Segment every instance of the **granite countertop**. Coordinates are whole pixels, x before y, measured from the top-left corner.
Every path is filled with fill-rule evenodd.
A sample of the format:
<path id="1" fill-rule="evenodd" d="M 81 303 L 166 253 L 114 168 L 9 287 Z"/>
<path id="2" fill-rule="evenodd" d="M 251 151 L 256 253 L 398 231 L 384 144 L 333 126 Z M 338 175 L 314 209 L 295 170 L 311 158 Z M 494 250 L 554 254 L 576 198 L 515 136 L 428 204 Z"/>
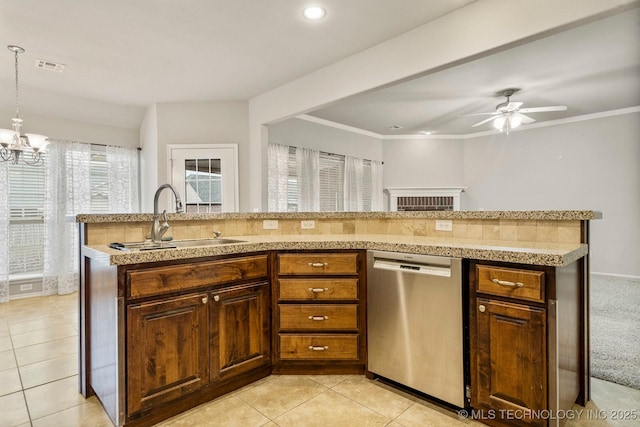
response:
<path id="1" fill-rule="evenodd" d="M 599 211 L 585 210 L 541 210 L 539 211 L 438 211 L 416 212 L 302 212 L 238 213 L 209 214 L 197 213 L 167 214 L 170 220 L 177 221 L 243 219 L 247 220 L 258 219 L 373 219 L 377 218 L 384 219 L 422 218 L 427 219 L 503 219 L 526 220 L 588 220 L 601 219 L 602 215 Z M 134 213 L 132 214 L 80 214 L 76 216 L 76 222 L 85 223 L 134 222 L 153 221 L 153 215 L 149 213 Z"/>
<path id="2" fill-rule="evenodd" d="M 409 253 L 455 257 L 526 264 L 562 267 L 572 263 L 588 253 L 588 244 L 534 243 L 429 237 L 393 235 L 373 235 L 357 234 L 355 235 L 273 235 L 251 236 L 225 236 L 225 238 L 239 239 L 246 242 L 212 246 L 191 247 L 133 252 L 128 252 L 112 249 L 107 245 L 83 246 L 83 253 L 93 258 L 98 258 L 111 265 L 124 265 L 183 259 L 274 250 L 309 250 L 358 249 L 393 251 Z"/>

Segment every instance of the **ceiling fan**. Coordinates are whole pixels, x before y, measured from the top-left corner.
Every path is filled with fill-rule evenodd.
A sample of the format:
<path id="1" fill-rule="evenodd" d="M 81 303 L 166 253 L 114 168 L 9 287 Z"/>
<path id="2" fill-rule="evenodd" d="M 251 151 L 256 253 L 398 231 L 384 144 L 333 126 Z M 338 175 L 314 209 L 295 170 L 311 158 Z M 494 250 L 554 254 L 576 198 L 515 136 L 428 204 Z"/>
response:
<path id="1" fill-rule="evenodd" d="M 465 115 L 465 116 L 484 115 L 492 115 L 490 117 L 472 125 L 473 128 L 488 122 L 493 121 L 493 126 L 502 132 L 506 129 L 507 135 L 510 129 L 518 128 L 522 123 L 527 124 L 535 122 L 536 120 L 522 113 L 530 113 L 554 111 L 562 111 L 567 110 L 567 106 L 553 106 L 526 108 L 520 108 L 524 102 L 511 102 L 510 97 L 520 89 L 507 89 L 497 94 L 506 97 L 506 101 L 497 105 L 495 112 L 487 113 L 478 113 Z"/>

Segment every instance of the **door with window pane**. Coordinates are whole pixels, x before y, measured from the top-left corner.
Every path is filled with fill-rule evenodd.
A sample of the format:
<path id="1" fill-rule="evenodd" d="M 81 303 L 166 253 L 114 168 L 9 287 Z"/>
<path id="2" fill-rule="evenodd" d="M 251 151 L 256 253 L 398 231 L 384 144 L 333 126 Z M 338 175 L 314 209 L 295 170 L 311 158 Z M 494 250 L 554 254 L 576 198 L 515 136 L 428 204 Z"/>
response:
<path id="1" fill-rule="evenodd" d="M 172 183 L 178 190 L 182 198 L 185 211 L 189 213 L 207 213 L 234 212 L 238 210 L 237 183 L 237 146 L 233 144 L 210 146 L 192 146 L 182 145 L 169 147 Z"/>

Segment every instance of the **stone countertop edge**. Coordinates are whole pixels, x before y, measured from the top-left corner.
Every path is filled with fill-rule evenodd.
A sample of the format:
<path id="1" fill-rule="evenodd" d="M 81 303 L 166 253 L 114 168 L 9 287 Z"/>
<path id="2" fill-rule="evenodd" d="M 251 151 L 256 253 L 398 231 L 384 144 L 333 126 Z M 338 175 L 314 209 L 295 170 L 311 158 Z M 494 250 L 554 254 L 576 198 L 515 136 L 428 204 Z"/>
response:
<path id="1" fill-rule="evenodd" d="M 126 265 L 175 260 L 257 252 L 272 250 L 376 250 L 442 256 L 543 266 L 563 267 L 576 261 L 588 253 L 588 245 L 584 244 L 533 243 L 498 241 L 487 242 L 468 239 L 452 239 L 383 235 L 348 236 L 342 235 L 319 235 L 311 236 L 289 235 L 272 236 L 240 236 L 232 237 L 246 242 L 213 246 L 205 246 L 132 252 L 124 252 L 110 248 L 106 245 L 82 246 L 83 254 L 108 265 Z"/>
<path id="2" fill-rule="evenodd" d="M 235 213 L 207 214 L 199 213 L 168 213 L 168 218 L 175 221 L 214 220 L 219 220 L 286 219 L 419 219 L 480 219 L 489 220 L 493 219 L 522 220 L 589 220 L 602 219 L 602 213 L 598 211 L 586 210 L 540 210 L 536 211 L 438 211 L 416 212 L 301 212 Z M 152 221 L 153 215 L 149 213 L 125 213 L 121 214 L 77 214 L 76 223 L 99 223 Z"/>

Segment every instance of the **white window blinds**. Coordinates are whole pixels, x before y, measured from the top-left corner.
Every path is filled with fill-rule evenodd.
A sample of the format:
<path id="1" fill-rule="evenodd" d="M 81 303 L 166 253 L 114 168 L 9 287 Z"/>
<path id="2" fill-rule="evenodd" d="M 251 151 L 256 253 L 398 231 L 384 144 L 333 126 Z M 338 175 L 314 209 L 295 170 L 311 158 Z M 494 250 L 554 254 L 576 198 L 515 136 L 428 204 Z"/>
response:
<path id="1" fill-rule="evenodd" d="M 45 178 L 44 167 L 40 166 L 30 166 L 23 163 L 9 164 L 9 187 L 9 274 L 22 276 L 42 272 L 42 265 L 44 222 L 44 182 Z"/>
<path id="2" fill-rule="evenodd" d="M 355 163 L 360 164 L 359 172 L 348 177 L 345 173 L 346 156 L 270 143 L 268 149 L 269 196 L 269 211 L 333 211 L 360 210 L 364 211 L 381 210 L 382 206 L 377 201 L 382 199 L 382 188 L 377 182 L 381 182 L 381 162 L 353 158 Z M 357 189 L 349 192 L 358 195 L 361 199 L 358 205 L 349 204 L 345 207 L 345 187 Z M 281 200 L 283 191 L 286 191 L 286 210 Z M 287 173 L 286 185 L 283 181 L 283 173 L 286 169 Z M 277 155 L 288 149 L 288 156 Z M 380 195 L 373 195 L 376 188 Z M 320 200 L 311 200 L 312 196 Z"/>

